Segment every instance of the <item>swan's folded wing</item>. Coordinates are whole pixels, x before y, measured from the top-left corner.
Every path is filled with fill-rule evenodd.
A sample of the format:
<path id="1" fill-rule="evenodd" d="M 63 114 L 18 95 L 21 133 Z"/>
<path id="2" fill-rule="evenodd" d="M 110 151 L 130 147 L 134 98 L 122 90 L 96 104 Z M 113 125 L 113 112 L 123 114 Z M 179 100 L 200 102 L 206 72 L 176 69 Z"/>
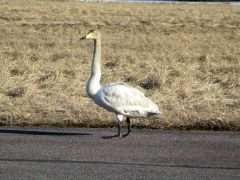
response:
<path id="1" fill-rule="evenodd" d="M 126 105 L 136 105 L 140 102 L 138 102 L 143 96 L 144 98 L 144 94 L 138 90 L 129 86 L 125 84 L 115 83 L 108 85 L 103 88 L 104 97 L 107 101 L 113 105 L 121 106 Z"/>
<path id="2" fill-rule="evenodd" d="M 115 83 L 109 85 L 104 87 L 102 91 L 102 96 L 108 105 L 114 108 L 120 113 L 126 115 L 132 116 L 143 117 L 148 116 L 149 113 L 158 113 L 159 109 L 158 108 L 150 99 L 146 98 L 142 92 L 125 84 Z"/>

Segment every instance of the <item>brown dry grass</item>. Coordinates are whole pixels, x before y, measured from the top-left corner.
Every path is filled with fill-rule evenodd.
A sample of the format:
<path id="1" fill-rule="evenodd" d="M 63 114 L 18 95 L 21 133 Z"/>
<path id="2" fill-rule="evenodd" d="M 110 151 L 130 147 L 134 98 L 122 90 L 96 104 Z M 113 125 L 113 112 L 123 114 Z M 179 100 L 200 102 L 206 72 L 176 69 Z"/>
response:
<path id="1" fill-rule="evenodd" d="M 92 41 L 79 42 L 79 38 L 91 29 L 102 26 L 103 38 L 102 42 L 103 74 L 103 83 L 118 81 L 125 82 L 141 90 L 162 108 L 164 116 L 147 120 L 140 119 L 134 120 L 134 125 L 140 127 L 162 128 L 205 129 L 240 129 L 240 7 L 227 5 L 222 6 L 206 5 L 135 4 L 89 3 L 30 0 L 18 0 L 14 1 L 0 0 L 0 63 L 1 67 L 0 92 L 0 125 L 48 125 L 69 126 L 100 127 L 113 126 L 115 122 L 115 116 L 98 107 L 85 94 L 85 83 L 88 78 L 92 54 Z"/>

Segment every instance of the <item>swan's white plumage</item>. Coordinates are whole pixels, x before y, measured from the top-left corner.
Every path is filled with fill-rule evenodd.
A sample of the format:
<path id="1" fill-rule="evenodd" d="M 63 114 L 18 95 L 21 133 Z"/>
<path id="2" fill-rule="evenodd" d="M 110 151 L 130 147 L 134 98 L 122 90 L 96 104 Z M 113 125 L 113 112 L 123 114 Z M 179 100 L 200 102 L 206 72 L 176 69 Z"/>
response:
<path id="1" fill-rule="evenodd" d="M 158 114 L 160 113 L 158 106 L 152 102 L 152 101 L 145 97 L 143 93 L 136 89 L 126 84 L 118 83 L 112 83 L 110 84 L 102 87 L 98 92 L 93 98 L 94 101 L 99 105 L 112 112 L 126 116 L 133 117 L 147 117 L 151 115 Z"/>
<path id="2" fill-rule="evenodd" d="M 148 117 L 153 115 L 160 114 L 158 106 L 151 101 L 151 100 L 144 96 L 144 94 L 138 90 L 126 84 L 120 83 L 112 83 L 108 85 L 103 86 L 100 84 L 101 74 L 101 35 L 99 31 L 92 31 L 81 39 L 93 39 L 94 41 L 93 61 L 92 62 L 91 75 L 86 88 L 88 96 L 93 99 L 95 103 L 104 108 L 110 111 L 115 113 L 118 123 L 118 136 L 121 137 L 120 127 L 120 123 L 125 115 L 127 117 L 128 129 L 128 134 L 131 132 L 130 117 Z"/>

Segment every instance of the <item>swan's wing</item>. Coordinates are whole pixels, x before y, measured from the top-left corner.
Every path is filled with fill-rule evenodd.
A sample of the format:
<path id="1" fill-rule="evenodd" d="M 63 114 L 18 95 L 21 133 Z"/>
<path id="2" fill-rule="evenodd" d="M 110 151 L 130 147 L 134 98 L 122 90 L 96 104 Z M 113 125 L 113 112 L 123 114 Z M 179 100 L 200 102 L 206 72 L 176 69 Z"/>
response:
<path id="1" fill-rule="evenodd" d="M 142 92 L 126 84 L 117 83 L 113 83 L 103 87 L 101 94 L 101 96 L 104 102 L 113 108 L 118 112 L 121 114 L 129 116 L 138 117 L 146 117 L 154 114 L 158 114 L 159 113 L 159 109 L 157 105 L 153 103 L 150 99 L 146 98 Z"/>
<path id="2" fill-rule="evenodd" d="M 145 94 L 140 91 L 132 87 L 127 84 L 121 83 L 111 83 L 111 84 L 104 86 L 103 90 L 106 95 L 113 95 L 113 94 L 121 96 L 127 95 L 131 95 L 133 94 L 141 96 L 145 96 L 143 95 Z"/>

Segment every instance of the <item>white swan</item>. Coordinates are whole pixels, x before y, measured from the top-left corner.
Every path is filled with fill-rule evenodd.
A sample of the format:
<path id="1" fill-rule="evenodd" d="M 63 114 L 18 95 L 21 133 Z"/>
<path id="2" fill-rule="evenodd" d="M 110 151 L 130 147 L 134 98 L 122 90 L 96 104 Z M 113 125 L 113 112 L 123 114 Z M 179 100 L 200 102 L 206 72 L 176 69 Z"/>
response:
<path id="1" fill-rule="evenodd" d="M 117 119 L 118 131 L 118 135 L 116 136 L 122 137 L 121 128 L 121 123 L 125 115 L 126 121 L 128 125 L 128 133 L 123 136 L 126 136 L 132 132 L 130 121 L 130 117 L 148 117 L 153 115 L 160 114 L 160 111 L 157 105 L 153 103 L 150 99 L 146 98 L 143 93 L 136 89 L 126 84 L 120 83 L 112 83 L 108 85 L 103 86 L 100 84 L 101 76 L 101 33 L 97 30 L 91 31 L 85 36 L 80 39 L 94 39 L 94 47 L 92 64 L 91 69 L 91 74 L 86 87 L 87 93 L 90 98 L 98 105 L 106 109 L 111 112 L 115 113 Z"/>

